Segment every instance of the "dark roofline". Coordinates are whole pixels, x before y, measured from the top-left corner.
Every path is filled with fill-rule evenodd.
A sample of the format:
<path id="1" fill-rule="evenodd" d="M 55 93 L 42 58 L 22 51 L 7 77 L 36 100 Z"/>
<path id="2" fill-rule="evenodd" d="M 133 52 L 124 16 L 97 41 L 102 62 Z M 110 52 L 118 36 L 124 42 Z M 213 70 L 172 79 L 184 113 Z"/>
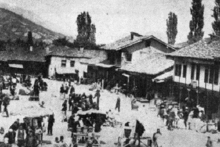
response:
<path id="1" fill-rule="evenodd" d="M 152 35 L 146 37 L 142 36 L 145 38 L 141 38 L 136 41 L 133 42 L 126 45 L 120 47 L 116 49 L 113 49 L 117 51 L 118 51 L 130 46 L 131 46 L 144 40 L 154 39 L 159 42 L 163 44 L 168 47 L 174 51 L 176 51 L 176 49 L 172 46 L 164 42 L 156 37 Z M 108 50 L 107 48 L 106 50 Z"/>
<path id="2" fill-rule="evenodd" d="M 52 57 L 52 56 L 56 57 L 60 57 L 73 58 L 83 58 L 90 59 L 90 57 L 81 56 L 83 57 L 76 56 L 65 56 L 57 55 L 53 55 L 50 54 L 45 56 L 46 57 Z"/>
<path id="3" fill-rule="evenodd" d="M 151 35 L 146 39 L 154 39 L 159 42 L 163 44 L 173 50 L 176 51 L 175 47 L 173 47 L 173 46 L 166 43 L 160 39 L 154 36 L 155 35 Z M 144 40 L 146 40 L 145 38 Z"/>
<path id="4" fill-rule="evenodd" d="M 198 57 L 193 57 L 179 56 L 175 55 L 175 56 L 168 54 L 165 56 L 170 59 L 177 58 L 183 58 L 192 59 L 200 61 L 213 61 L 211 62 L 215 61 L 216 58 L 214 56 L 213 59 L 207 58 L 198 58 L 200 57 L 196 58 Z"/>

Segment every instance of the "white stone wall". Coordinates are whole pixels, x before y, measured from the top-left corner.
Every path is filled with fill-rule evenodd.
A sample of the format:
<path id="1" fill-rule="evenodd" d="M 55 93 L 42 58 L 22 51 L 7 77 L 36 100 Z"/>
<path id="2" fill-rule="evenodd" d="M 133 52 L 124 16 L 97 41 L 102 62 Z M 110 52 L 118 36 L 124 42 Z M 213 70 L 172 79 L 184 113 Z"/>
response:
<path id="1" fill-rule="evenodd" d="M 56 70 L 59 74 L 59 71 L 64 71 L 73 72 L 74 74 L 75 70 L 78 70 L 79 72 L 79 76 L 82 77 L 83 77 L 83 72 L 87 72 L 87 65 L 83 64 L 82 65 L 79 61 L 81 60 L 78 58 L 72 58 L 58 57 L 52 56 L 51 59 L 50 66 L 49 64 L 49 69 L 47 70 L 49 70 L 48 74 L 49 72 L 49 77 L 53 76 L 55 73 L 55 67 L 56 69 Z M 62 67 L 61 64 L 62 60 L 66 60 L 66 67 Z M 75 63 L 74 67 L 71 67 L 70 63 L 71 61 L 75 61 Z"/>

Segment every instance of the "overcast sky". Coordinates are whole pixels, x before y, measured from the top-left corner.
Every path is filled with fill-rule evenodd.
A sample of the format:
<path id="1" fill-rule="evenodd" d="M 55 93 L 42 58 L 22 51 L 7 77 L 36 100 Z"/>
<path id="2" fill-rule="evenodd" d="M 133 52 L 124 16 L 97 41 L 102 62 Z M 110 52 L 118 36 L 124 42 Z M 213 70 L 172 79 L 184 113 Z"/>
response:
<path id="1" fill-rule="evenodd" d="M 192 0 L 0 0 L 0 2 L 23 8 L 31 11 L 40 17 L 44 20 L 52 23 L 49 29 L 71 36 L 76 36 L 77 34 L 76 18 L 78 14 L 84 11 L 88 11 L 92 18 L 92 22 L 96 25 L 97 31 L 96 33 L 97 43 L 108 43 L 120 38 L 128 34 L 132 31 L 137 32 L 144 35 L 154 35 L 162 39 L 167 43 L 166 30 L 166 20 L 170 11 L 175 12 L 178 17 L 178 27 L 177 42 L 187 41 L 187 35 L 189 31 L 189 22 L 191 19 L 190 9 Z M 204 25 L 205 37 L 212 32 L 211 22 L 213 22 L 212 14 L 212 10 L 214 6 L 214 0 L 203 0 L 205 7 L 205 27 Z"/>

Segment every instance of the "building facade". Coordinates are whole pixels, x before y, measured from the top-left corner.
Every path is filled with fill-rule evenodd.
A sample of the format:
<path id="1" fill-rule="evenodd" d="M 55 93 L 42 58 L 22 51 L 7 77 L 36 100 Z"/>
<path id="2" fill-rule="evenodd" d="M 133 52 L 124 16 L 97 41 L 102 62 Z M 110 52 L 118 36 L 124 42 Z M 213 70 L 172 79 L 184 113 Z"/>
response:
<path id="1" fill-rule="evenodd" d="M 218 116 L 219 117 L 220 110 L 219 106 L 220 100 L 219 101 L 220 91 L 220 73 L 219 69 L 220 65 L 218 59 L 220 55 L 219 52 L 219 48 L 220 46 L 219 41 L 207 41 L 203 40 L 193 44 L 185 47 L 175 52 L 168 55 L 168 58 L 172 58 L 175 62 L 175 69 L 173 75 L 173 79 L 175 83 L 174 90 L 174 94 L 177 101 L 181 102 L 185 102 L 187 97 L 190 101 L 192 107 L 199 105 L 205 108 L 207 115 L 211 118 Z"/>

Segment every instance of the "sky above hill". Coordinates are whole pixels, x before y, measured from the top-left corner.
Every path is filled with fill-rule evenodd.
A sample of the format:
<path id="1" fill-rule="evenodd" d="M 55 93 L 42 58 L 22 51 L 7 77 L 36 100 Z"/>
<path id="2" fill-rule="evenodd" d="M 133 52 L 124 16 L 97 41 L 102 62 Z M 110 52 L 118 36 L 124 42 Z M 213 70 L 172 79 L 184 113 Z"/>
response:
<path id="1" fill-rule="evenodd" d="M 77 28 L 76 21 L 77 15 L 84 11 L 88 11 L 92 17 L 92 21 L 96 26 L 96 35 L 97 43 L 109 43 L 124 36 L 129 34 L 132 31 L 145 35 L 154 35 L 167 42 L 166 29 L 166 20 L 170 11 L 176 13 L 178 17 L 178 27 L 177 42 L 182 42 L 187 40 L 187 36 L 189 31 L 189 22 L 191 19 L 190 9 L 192 0 L 0 0 L 0 3 L 4 3 L 9 5 L 12 7 L 19 7 L 27 10 L 32 12 L 38 16 L 43 20 L 41 21 L 47 22 L 49 29 L 71 36 L 77 36 Z M 214 6 L 214 0 L 203 0 L 203 4 L 205 5 L 205 9 L 204 16 L 205 20 L 205 24 L 204 29 L 206 38 L 212 32 L 212 28 L 211 24 L 213 21 L 212 14 L 212 10 Z"/>

